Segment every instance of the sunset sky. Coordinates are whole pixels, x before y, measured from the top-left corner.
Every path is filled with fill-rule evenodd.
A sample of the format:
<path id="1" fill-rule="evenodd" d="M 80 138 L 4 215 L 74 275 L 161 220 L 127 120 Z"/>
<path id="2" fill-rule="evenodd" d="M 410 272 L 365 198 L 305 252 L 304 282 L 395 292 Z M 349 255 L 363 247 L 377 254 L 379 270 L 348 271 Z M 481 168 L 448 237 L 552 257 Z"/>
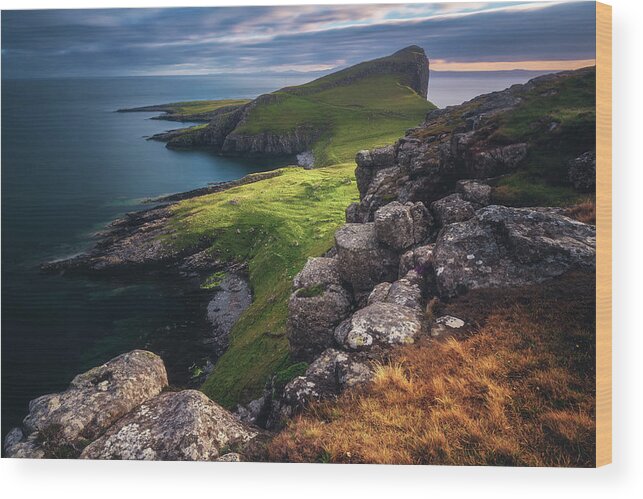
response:
<path id="1" fill-rule="evenodd" d="M 278 7 L 7 11 L 2 11 L 2 76 L 12 78 L 59 76 L 99 76 L 181 74 L 327 72 L 365 60 L 386 55 L 411 44 L 421 45 L 430 57 L 432 70 L 457 71 L 481 71 L 514 69 L 553 70 L 571 69 L 593 64 L 595 55 L 595 4 L 591 2 L 522 2 L 482 3 L 454 3 Z"/>

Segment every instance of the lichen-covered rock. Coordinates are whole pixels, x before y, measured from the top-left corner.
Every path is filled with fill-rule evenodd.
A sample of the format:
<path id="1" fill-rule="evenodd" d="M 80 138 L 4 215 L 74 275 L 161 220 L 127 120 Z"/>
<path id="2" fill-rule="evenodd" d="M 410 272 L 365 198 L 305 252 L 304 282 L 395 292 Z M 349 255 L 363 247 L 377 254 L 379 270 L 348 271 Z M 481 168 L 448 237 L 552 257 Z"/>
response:
<path id="1" fill-rule="evenodd" d="M 296 360 L 310 361 L 317 355 L 333 344 L 333 332 L 336 326 L 349 315 L 352 308 L 350 295 L 344 288 L 335 284 L 297 289 L 290 297 L 288 304 L 287 332 L 292 358 Z"/>
<path id="2" fill-rule="evenodd" d="M 360 221 L 365 222 L 372 221 L 375 213 L 379 208 L 398 198 L 405 189 L 409 181 L 408 169 L 398 166 L 394 166 L 377 170 L 374 174 L 365 192 L 361 197 L 361 201 L 358 209 Z"/>
<path id="3" fill-rule="evenodd" d="M 388 347 L 392 345 L 413 343 L 418 336 L 424 331 L 424 322 L 422 314 L 416 309 L 392 303 L 382 302 L 376 302 L 358 311 L 350 318 L 341 323 L 335 331 L 335 338 L 338 343 L 349 350 L 364 350 L 376 347 Z"/>
<path id="4" fill-rule="evenodd" d="M 367 362 L 359 359 L 353 354 L 330 348 L 324 351 L 309 367 L 304 375 L 296 377 L 285 386 L 281 399 L 275 404 L 268 424 L 269 428 L 278 428 L 297 411 L 303 408 L 311 401 L 324 399 L 338 395 L 343 389 L 371 381 L 373 374 L 373 370 Z"/>
<path id="5" fill-rule="evenodd" d="M 38 440 L 38 433 L 32 433 L 29 437 L 25 437 L 24 433 L 20 428 L 16 427 L 9 431 L 4 440 L 4 450 L 7 457 L 14 458 L 20 458 L 37 459 L 46 457 L 45 451 L 41 446 Z"/>
<path id="6" fill-rule="evenodd" d="M 311 361 L 327 348 L 333 345 L 333 332 L 336 326 L 349 315 L 352 305 L 349 293 L 341 284 L 341 280 L 336 259 L 320 257 L 309 259 L 303 269 L 293 280 L 294 291 L 289 299 L 288 310 L 287 332 L 293 359 Z"/>
<path id="7" fill-rule="evenodd" d="M 80 456 L 84 459 L 185 460 L 199 461 L 215 460 L 219 457 L 221 449 L 242 446 L 258 435 L 258 431 L 241 423 L 227 411 L 196 390 L 183 390 L 185 391 L 164 393 L 146 402 L 121 419 L 102 436 L 85 448 Z"/>
<path id="8" fill-rule="evenodd" d="M 421 280 L 415 271 L 410 271 L 409 275 L 402 278 L 392 283 L 382 283 L 376 286 L 368 297 L 368 305 L 380 302 L 391 303 L 406 306 L 418 310 L 423 310 L 423 301 L 422 290 L 420 286 Z"/>
<path id="9" fill-rule="evenodd" d="M 422 202 L 404 204 L 394 201 L 378 209 L 375 214 L 374 219 L 376 236 L 379 241 L 394 250 L 399 251 L 420 243 L 427 238 L 432 224 L 432 217 Z"/>
<path id="10" fill-rule="evenodd" d="M 490 204 L 492 190 L 490 185 L 476 180 L 461 180 L 456 183 L 456 192 L 459 193 L 464 200 L 479 206 L 485 206 Z"/>
<path id="11" fill-rule="evenodd" d="M 220 457 L 215 461 L 220 462 L 242 462 L 243 460 L 241 455 L 237 453 L 226 453 Z"/>
<path id="12" fill-rule="evenodd" d="M 293 288 L 296 289 L 321 285 L 330 285 L 332 284 L 341 285 L 341 280 L 337 260 L 333 258 L 319 257 L 309 258 L 301 271 L 297 274 L 293 280 Z"/>
<path id="13" fill-rule="evenodd" d="M 459 193 L 455 193 L 436 201 L 431 204 L 431 210 L 439 224 L 439 225 L 444 226 L 452 223 L 461 222 L 469 219 L 475 215 L 475 209 L 471 202 L 465 201 Z"/>
<path id="14" fill-rule="evenodd" d="M 431 336 L 434 337 L 445 338 L 462 335 L 469 331 L 470 329 L 465 321 L 457 317 L 449 315 L 444 315 L 435 319 L 431 327 Z"/>
<path id="15" fill-rule="evenodd" d="M 28 415 L 23 422 L 23 428 L 27 438 L 34 442 L 38 441 L 49 453 L 56 453 L 58 448 L 79 449 L 87 442 L 99 436 L 117 420 L 142 403 L 159 394 L 168 383 L 165 367 L 160 357 L 148 351 L 135 350 L 119 356 L 102 365 L 75 377 L 66 391 L 42 396 L 30 402 Z M 15 455 L 8 451 L 9 458 Z"/>
<path id="16" fill-rule="evenodd" d="M 362 221 L 360 211 L 360 203 L 354 202 L 347 206 L 345 213 L 345 221 L 348 223 L 361 223 Z"/>
<path id="17" fill-rule="evenodd" d="M 593 151 L 589 151 L 570 161 L 568 171 L 569 179 L 576 190 L 583 192 L 590 192 L 595 189 L 596 181 L 596 153 Z"/>
<path id="18" fill-rule="evenodd" d="M 528 148 L 526 143 L 517 143 L 491 149 L 476 151 L 469 160 L 469 171 L 477 177 L 490 177 L 516 170 L 526 157 Z"/>
<path id="19" fill-rule="evenodd" d="M 436 279 L 440 295 L 451 296 L 477 288 L 518 286 L 541 282 L 574 268 L 595 269 L 595 227 L 571 219 L 554 211 L 523 208 L 513 208 L 492 205 L 479 210 L 471 220 L 446 226 L 439 235 L 433 254 Z"/>
<path id="20" fill-rule="evenodd" d="M 396 279 L 399 262 L 399 258 L 392 250 L 382 247 L 378 242 L 376 237 L 374 223 L 366 223 L 362 224 L 346 224 L 336 232 L 335 237 L 337 252 L 337 257 L 340 274 L 345 281 L 350 284 L 355 292 L 368 292 L 378 283 L 384 281 L 391 281 Z"/>

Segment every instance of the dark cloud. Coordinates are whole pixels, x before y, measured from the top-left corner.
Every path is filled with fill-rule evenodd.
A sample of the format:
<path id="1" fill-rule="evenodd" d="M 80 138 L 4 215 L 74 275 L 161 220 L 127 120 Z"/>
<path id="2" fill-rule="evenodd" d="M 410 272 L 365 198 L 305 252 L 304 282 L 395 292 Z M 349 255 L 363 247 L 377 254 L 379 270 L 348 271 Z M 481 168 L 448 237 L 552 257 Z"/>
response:
<path id="1" fill-rule="evenodd" d="M 321 71 L 388 54 L 406 45 L 417 44 L 425 48 L 431 58 L 456 62 L 591 59 L 595 57 L 595 9 L 593 1 L 544 5 L 522 4 L 439 4 L 210 8 L 8 11 L 2 12 L 2 68 L 4 77 L 37 77 L 75 75 L 105 75 L 288 71 Z"/>

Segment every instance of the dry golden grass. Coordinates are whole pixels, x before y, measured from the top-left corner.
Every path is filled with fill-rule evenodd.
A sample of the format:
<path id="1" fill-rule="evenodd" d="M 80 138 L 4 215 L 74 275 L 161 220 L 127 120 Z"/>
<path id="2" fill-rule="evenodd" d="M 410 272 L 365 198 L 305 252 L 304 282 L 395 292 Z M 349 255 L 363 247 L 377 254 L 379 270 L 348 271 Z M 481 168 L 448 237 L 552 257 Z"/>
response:
<path id="1" fill-rule="evenodd" d="M 596 224 L 596 202 L 595 198 L 587 198 L 581 202 L 567 209 L 567 215 L 581 222 L 594 225 Z"/>
<path id="2" fill-rule="evenodd" d="M 466 338 L 439 342 L 427 339 L 396 351 L 387 364 L 377 365 L 375 381 L 363 389 L 345 392 L 338 400 L 315 404 L 295 420 L 273 440 L 269 448 L 269 459 L 277 461 L 409 464 L 498 465 L 541 466 L 594 466 L 595 400 L 594 275 L 576 274 L 543 285 L 511 291 L 477 291 L 442 307 L 441 312 L 465 317 L 477 325 L 478 330 Z"/>

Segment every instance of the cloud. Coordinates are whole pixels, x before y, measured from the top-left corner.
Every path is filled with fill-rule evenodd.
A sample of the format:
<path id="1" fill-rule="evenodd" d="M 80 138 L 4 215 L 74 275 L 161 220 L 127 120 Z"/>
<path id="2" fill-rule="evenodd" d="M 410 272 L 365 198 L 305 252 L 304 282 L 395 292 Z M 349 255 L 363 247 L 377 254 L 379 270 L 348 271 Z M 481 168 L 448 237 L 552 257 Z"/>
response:
<path id="1" fill-rule="evenodd" d="M 312 72 L 327 71 L 391 53 L 407 45 L 416 44 L 424 47 L 430 57 L 448 64 L 503 63 L 526 61 L 589 60 L 595 58 L 595 4 L 588 2 L 572 3 L 514 2 L 505 3 L 381 4 L 269 7 L 4 11 L 2 17 L 2 70 L 5 77 L 23 77 L 161 74 L 201 74 L 231 72 L 297 71 Z"/>

